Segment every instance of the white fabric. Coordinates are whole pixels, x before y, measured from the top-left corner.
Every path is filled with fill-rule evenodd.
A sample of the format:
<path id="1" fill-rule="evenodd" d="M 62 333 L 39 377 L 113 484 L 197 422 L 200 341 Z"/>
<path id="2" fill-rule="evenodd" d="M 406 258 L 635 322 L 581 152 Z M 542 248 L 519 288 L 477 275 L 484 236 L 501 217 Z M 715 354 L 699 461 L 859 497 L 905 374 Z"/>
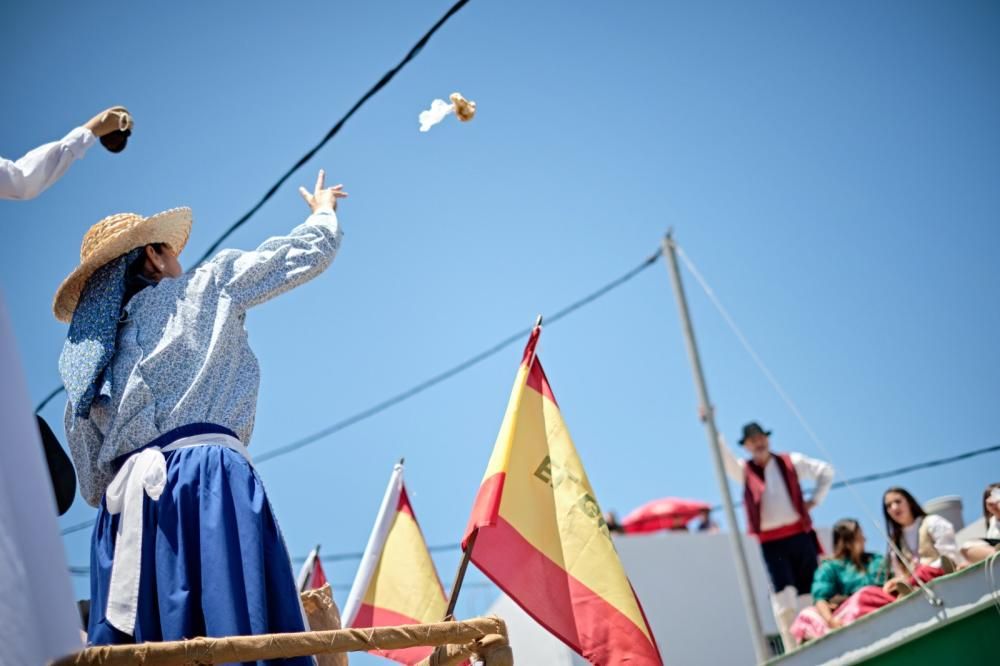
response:
<path id="1" fill-rule="evenodd" d="M 0 397 L 0 564 L 0 666 L 42 665 L 83 647 L 80 632 L 81 627 L 57 522 L 57 508 L 10 321 L 0 294 Z"/>
<path id="2" fill-rule="evenodd" d="M 933 546 L 940 556 L 948 557 L 956 564 L 963 564 L 965 560 L 956 541 L 954 526 L 946 519 L 936 514 L 930 514 L 916 520 L 909 526 L 903 528 L 903 538 L 910 552 L 918 559 L 919 539 L 919 531 L 922 523 L 926 521 L 928 532 L 932 538 Z M 931 562 L 928 566 L 941 567 L 941 559 L 939 558 Z"/>
<path id="3" fill-rule="evenodd" d="M 764 468 L 765 489 L 761 503 L 761 530 L 769 530 L 795 523 L 800 519 L 794 507 L 774 455 L 772 455 Z M 810 499 L 817 505 L 824 500 L 833 482 L 834 468 L 828 463 L 793 451 L 789 456 L 800 480 L 815 481 L 815 488 Z M 743 483 L 746 461 L 736 457 L 720 438 L 719 446 L 727 475 L 732 480 Z"/>
<path id="4" fill-rule="evenodd" d="M 32 150 L 18 160 L 14 161 L 0 157 L 0 199 L 21 200 L 32 199 L 50 186 L 60 178 L 74 161 L 83 157 L 89 147 L 95 143 L 97 137 L 88 129 L 80 127 L 74 129 L 61 140 L 45 144 Z"/>
<path id="5" fill-rule="evenodd" d="M 798 612 L 797 605 L 797 592 L 794 586 L 788 586 L 782 590 L 771 593 L 771 601 L 774 618 L 783 642 L 787 645 L 795 645 L 790 629 Z"/>
<path id="6" fill-rule="evenodd" d="M 990 516 L 986 533 L 986 538 L 995 539 L 1000 539 L 1000 521 L 994 516 Z"/>
<path id="7" fill-rule="evenodd" d="M 394 467 L 374 525 L 341 617 L 343 628 L 350 628 L 354 622 L 381 556 L 384 545 L 395 518 L 403 483 L 403 464 L 398 462 Z"/>
<path id="8" fill-rule="evenodd" d="M 420 123 L 420 132 L 428 132 L 430 128 L 439 123 L 447 116 L 454 111 L 454 105 L 441 99 L 434 99 L 430 108 L 420 113 L 418 118 Z"/>
<path id="9" fill-rule="evenodd" d="M 919 542 L 919 529 L 922 519 L 918 518 L 915 522 L 910 525 L 903 528 L 903 540 L 910 553 L 914 554 L 915 557 L 918 552 Z"/>
<path id="10" fill-rule="evenodd" d="M 137 611 L 141 564 L 143 521 L 143 495 L 147 495 L 154 501 L 159 499 L 166 485 L 166 464 L 164 453 L 193 446 L 216 445 L 224 446 L 240 453 L 252 465 L 250 455 L 246 448 L 238 439 L 225 434 L 211 433 L 181 438 L 164 447 L 150 447 L 130 456 L 122 466 L 106 491 L 106 504 L 108 512 L 113 515 L 120 514 L 105 617 L 112 626 L 129 635 L 133 635 Z"/>

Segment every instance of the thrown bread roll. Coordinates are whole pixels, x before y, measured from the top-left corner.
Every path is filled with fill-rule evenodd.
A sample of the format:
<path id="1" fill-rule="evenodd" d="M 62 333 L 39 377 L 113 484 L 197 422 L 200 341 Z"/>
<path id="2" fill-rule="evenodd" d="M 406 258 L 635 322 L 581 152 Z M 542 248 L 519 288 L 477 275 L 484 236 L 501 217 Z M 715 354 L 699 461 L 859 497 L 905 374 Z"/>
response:
<path id="1" fill-rule="evenodd" d="M 465 122 L 469 121 L 474 117 L 476 110 L 476 102 L 465 99 L 460 93 L 456 92 L 450 95 L 449 98 L 454 106 L 454 111 L 456 116 L 460 121 Z"/>

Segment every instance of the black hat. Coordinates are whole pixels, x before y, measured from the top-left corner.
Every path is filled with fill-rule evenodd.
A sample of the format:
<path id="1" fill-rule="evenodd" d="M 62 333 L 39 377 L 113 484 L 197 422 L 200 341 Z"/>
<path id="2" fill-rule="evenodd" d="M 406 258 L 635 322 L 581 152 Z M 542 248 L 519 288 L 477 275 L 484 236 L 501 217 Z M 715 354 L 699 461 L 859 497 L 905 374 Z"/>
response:
<path id="1" fill-rule="evenodd" d="M 766 430 L 757 422 L 751 422 L 743 426 L 742 436 L 738 443 L 743 446 L 747 438 L 757 435 L 761 435 L 770 436 L 772 431 Z"/>
<path id="2" fill-rule="evenodd" d="M 42 417 L 37 416 L 38 426 L 57 504 L 59 515 L 63 515 L 70 507 L 73 502 L 76 491 L 76 476 L 72 463 L 53 432 Z"/>

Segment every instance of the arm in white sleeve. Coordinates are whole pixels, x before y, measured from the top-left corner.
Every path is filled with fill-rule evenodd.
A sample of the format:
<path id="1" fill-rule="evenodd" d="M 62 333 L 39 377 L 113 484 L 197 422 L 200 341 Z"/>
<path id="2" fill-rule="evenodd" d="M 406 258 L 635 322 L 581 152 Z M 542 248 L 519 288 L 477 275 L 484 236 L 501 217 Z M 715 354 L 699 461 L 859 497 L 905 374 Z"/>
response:
<path id="1" fill-rule="evenodd" d="M 930 514 L 925 519 L 928 531 L 933 539 L 934 547 L 941 556 L 947 557 L 957 564 L 963 564 L 964 560 L 957 542 L 954 528 L 950 521 L 938 515 Z"/>
<path id="2" fill-rule="evenodd" d="M 253 251 L 223 250 L 207 264 L 221 289 L 232 301 L 237 308 L 246 309 L 260 304 L 317 276 L 331 264 L 340 246 L 342 235 L 336 214 L 331 210 L 315 213 L 287 235 L 270 238 Z"/>
<path id="3" fill-rule="evenodd" d="M 833 482 L 834 474 L 834 468 L 829 463 L 792 452 L 790 457 L 800 480 L 810 480 L 816 483 L 810 500 L 816 505 L 820 504 L 825 498 Z"/>
<path id="4" fill-rule="evenodd" d="M 721 434 L 718 434 L 718 445 L 722 458 L 724 468 L 727 476 L 732 480 L 736 482 L 744 482 L 744 469 L 745 461 L 737 458 L 730 450 Z"/>
<path id="5" fill-rule="evenodd" d="M 90 146 L 96 141 L 96 137 L 89 129 L 78 127 L 73 130 L 61 140 L 49 143 L 34 149 L 16 161 L 0 158 L 0 199 L 23 200 L 32 199 L 50 186 L 60 178 L 74 161 L 82 157 Z"/>

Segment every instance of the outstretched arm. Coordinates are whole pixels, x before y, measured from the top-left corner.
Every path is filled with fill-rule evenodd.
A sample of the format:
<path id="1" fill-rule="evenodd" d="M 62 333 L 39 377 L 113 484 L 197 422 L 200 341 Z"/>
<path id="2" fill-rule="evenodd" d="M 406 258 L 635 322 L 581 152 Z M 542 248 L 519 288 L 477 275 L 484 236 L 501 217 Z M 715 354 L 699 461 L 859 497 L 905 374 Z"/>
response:
<path id="1" fill-rule="evenodd" d="M 34 198 L 57 181 L 68 169 L 75 160 L 82 158 L 88 149 L 100 137 L 122 127 L 131 127 L 131 118 L 124 107 L 111 107 L 95 116 L 83 126 L 73 129 L 62 139 L 37 147 L 16 161 L 0 158 L 0 199 L 25 200 Z"/>
<path id="2" fill-rule="evenodd" d="M 811 480 L 815 482 L 815 487 L 812 495 L 807 502 L 807 508 L 811 509 L 818 505 L 822 502 L 832 486 L 834 475 L 834 469 L 831 464 L 817 459 L 807 457 L 798 453 L 791 453 L 790 456 L 796 472 L 800 479 Z"/>
<path id="3" fill-rule="evenodd" d="M 744 479 L 744 469 L 745 462 L 736 457 L 729 448 L 725 441 L 723 436 L 719 433 L 718 438 L 718 446 L 722 457 L 723 463 L 727 476 L 732 480 L 736 482 L 742 482 Z"/>
<path id="4" fill-rule="evenodd" d="M 96 140 L 94 133 L 84 127 L 77 127 L 61 140 L 45 144 L 34 149 L 16 161 L 0 158 L 0 198 L 12 200 L 26 200 L 34 198 L 58 180 L 75 160 L 83 156 L 87 150 Z"/>
<path id="5" fill-rule="evenodd" d="M 262 303 L 315 277 L 329 266 L 338 251 L 342 236 L 335 210 L 337 199 L 347 196 L 340 184 L 329 189 L 324 186 L 325 173 L 321 169 L 313 194 L 301 189 L 313 213 L 306 221 L 286 235 L 269 238 L 254 251 L 223 250 L 207 264 L 207 269 L 212 271 L 216 282 L 237 308 L 246 309 Z"/>

